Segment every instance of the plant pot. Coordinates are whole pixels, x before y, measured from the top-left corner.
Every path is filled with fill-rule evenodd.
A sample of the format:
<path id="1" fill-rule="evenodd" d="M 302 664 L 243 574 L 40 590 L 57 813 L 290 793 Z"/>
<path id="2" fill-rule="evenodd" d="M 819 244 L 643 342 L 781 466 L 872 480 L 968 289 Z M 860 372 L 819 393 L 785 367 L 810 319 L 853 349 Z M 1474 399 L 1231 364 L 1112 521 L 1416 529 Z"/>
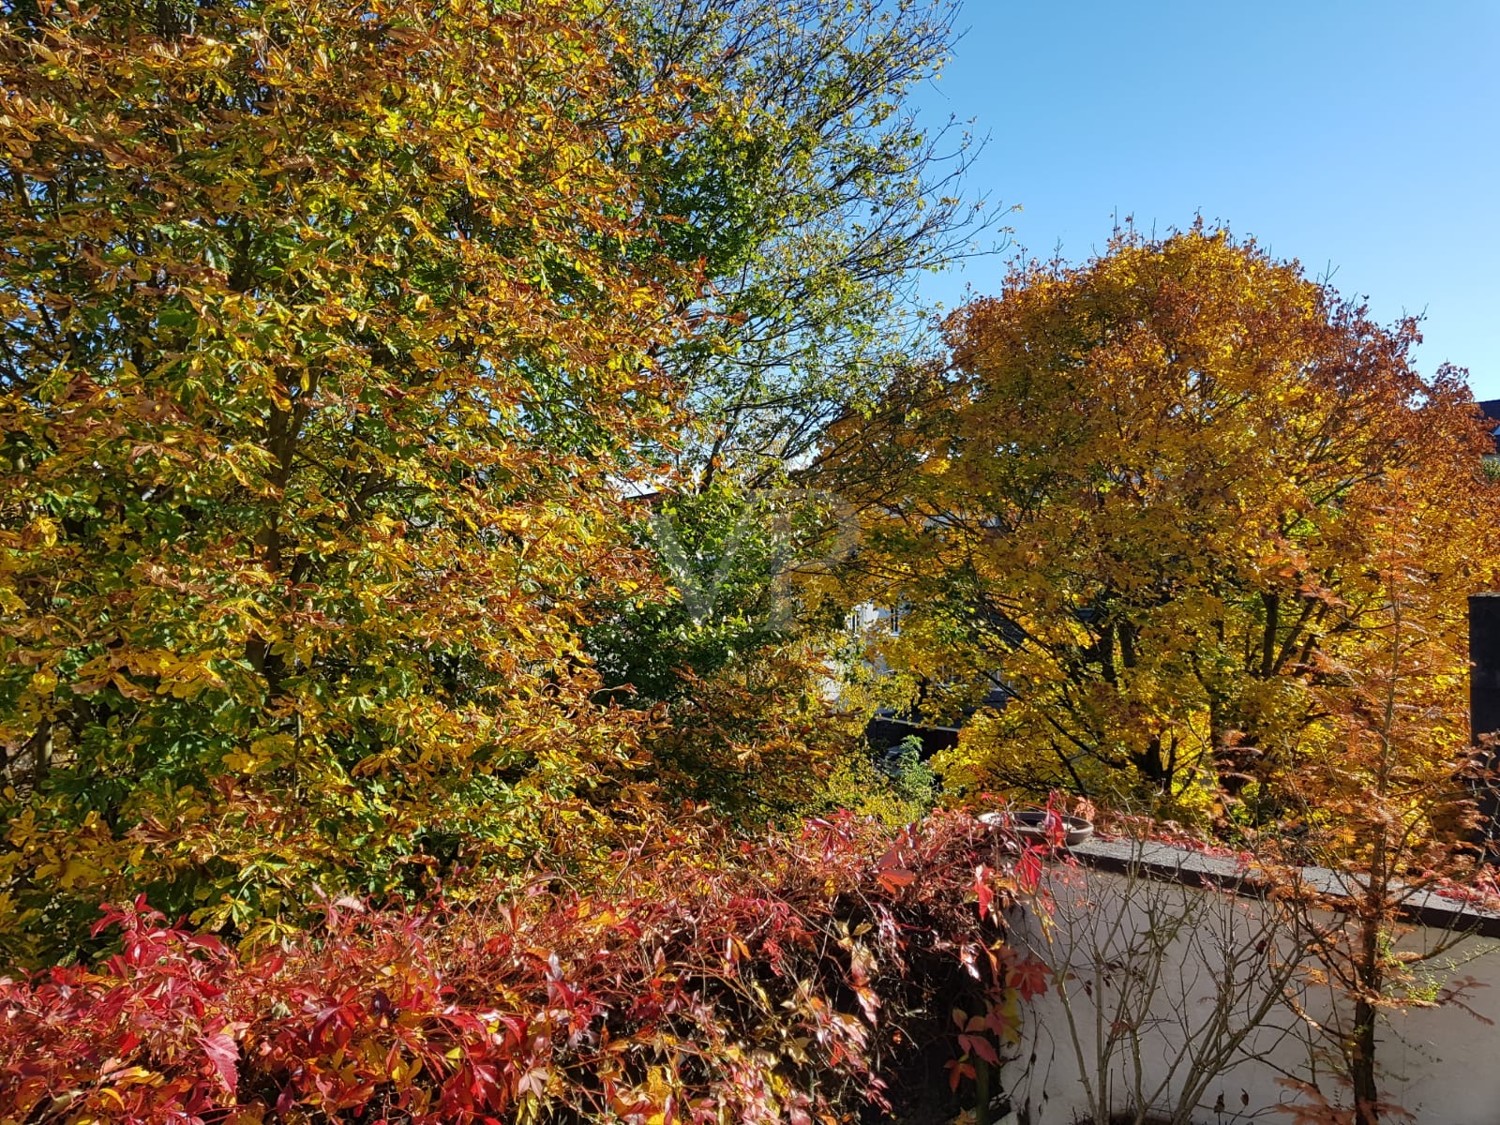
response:
<path id="1" fill-rule="evenodd" d="M 1075 816 L 1051 813 L 1039 809 L 995 811 L 981 814 L 976 818 L 988 826 L 1004 829 L 1025 840 L 1047 843 L 1056 839 L 1056 831 L 1049 831 L 1047 821 L 1049 816 L 1060 816 L 1062 823 L 1062 844 L 1069 848 L 1075 847 L 1092 837 L 1093 827 L 1091 822 Z"/>

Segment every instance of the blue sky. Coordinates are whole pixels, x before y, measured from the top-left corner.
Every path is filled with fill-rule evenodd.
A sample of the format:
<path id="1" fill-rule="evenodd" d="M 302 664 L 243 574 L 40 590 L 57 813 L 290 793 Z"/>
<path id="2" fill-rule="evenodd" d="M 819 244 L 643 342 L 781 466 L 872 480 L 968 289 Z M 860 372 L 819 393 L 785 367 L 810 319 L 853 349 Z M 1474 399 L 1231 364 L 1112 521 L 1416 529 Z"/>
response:
<path id="1" fill-rule="evenodd" d="M 969 178 L 968 191 L 987 195 L 990 207 L 1022 206 L 1006 220 L 1015 243 L 1036 255 L 1081 260 L 1105 244 L 1115 214 L 1162 233 L 1200 214 L 1256 238 L 1278 257 L 1298 258 L 1311 276 L 1333 270 L 1332 283 L 1345 295 L 1366 295 L 1378 320 L 1426 311 L 1417 365 L 1429 373 L 1446 359 L 1468 369 L 1477 398 L 1500 396 L 1500 0 L 1241 2 L 1144 0 L 968 0 L 958 22 L 967 30 L 943 76 L 917 91 L 919 111 L 929 122 L 955 116 L 989 139 Z M 995 287 L 1003 262 L 982 259 L 922 283 L 923 294 L 952 307 L 970 284 L 980 294 Z"/>

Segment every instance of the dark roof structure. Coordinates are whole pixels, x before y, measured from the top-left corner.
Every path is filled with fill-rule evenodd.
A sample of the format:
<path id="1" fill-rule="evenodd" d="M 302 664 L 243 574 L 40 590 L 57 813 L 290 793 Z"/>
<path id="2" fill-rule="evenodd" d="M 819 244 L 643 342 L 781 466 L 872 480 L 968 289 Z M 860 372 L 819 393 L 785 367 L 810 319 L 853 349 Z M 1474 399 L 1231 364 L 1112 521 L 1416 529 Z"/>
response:
<path id="1" fill-rule="evenodd" d="M 1500 398 L 1478 402 L 1477 404 L 1483 412 L 1486 417 L 1492 424 L 1491 433 L 1495 443 L 1496 453 L 1500 455 Z"/>

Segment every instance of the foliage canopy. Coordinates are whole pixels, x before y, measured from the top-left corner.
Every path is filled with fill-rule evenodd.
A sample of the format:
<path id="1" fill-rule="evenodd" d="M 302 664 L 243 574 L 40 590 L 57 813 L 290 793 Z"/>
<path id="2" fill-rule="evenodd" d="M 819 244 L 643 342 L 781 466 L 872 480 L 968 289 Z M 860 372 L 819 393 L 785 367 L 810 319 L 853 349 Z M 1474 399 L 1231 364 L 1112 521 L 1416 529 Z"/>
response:
<path id="1" fill-rule="evenodd" d="M 155 905 L 208 925 L 266 926 L 320 885 L 376 892 L 418 882 L 439 865 L 526 854 L 630 761 L 635 741 L 625 716 L 590 702 L 596 684 L 576 635 L 580 605 L 634 584 L 641 561 L 618 537 L 619 483 L 672 422 L 673 391 L 650 356 L 674 345 L 693 273 L 671 263 L 617 150 L 655 152 L 692 113 L 671 73 L 639 88 L 620 81 L 635 45 L 611 8 L 554 0 L 522 5 L 286 2 L 221 5 L 112 0 L 87 11 L 63 4 L 12 9 L 0 24 L 0 228 L 7 232 L 0 270 L 0 665 L 0 727 L 7 826 L 0 862 L 0 945 L 24 953 L 88 924 L 100 900 L 147 888 Z"/>
<path id="2" fill-rule="evenodd" d="M 721 466 L 735 466 L 757 481 L 810 454 L 829 423 L 854 405 L 872 403 L 926 332 L 927 316 L 912 291 L 916 276 L 970 254 L 994 219 L 960 194 L 959 182 L 972 150 L 960 127 L 923 123 L 905 102 L 908 92 L 940 71 L 956 40 L 954 0 L 634 0 L 625 6 L 644 50 L 637 76 L 643 83 L 684 68 L 704 78 L 691 127 L 632 165 L 632 174 L 663 219 L 658 229 L 666 251 L 684 263 L 700 263 L 708 284 L 683 307 L 700 329 L 662 359 L 688 390 L 695 423 L 674 458 L 689 479 L 711 478 Z"/>
<path id="3" fill-rule="evenodd" d="M 906 381 L 870 420 L 851 416 L 823 461 L 823 474 L 861 507 L 865 541 L 850 573 L 856 591 L 899 612 L 900 629 L 881 649 L 886 661 L 925 680 L 927 710 L 959 712 L 998 687 L 1006 704 L 978 715 L 945 765 L 950 785 L 1036 791 L 1056 787 L 1186 815 L 1271 816 L 1289 775 L 1330 744 L 1327 710 L 1314 690 L 1330 684 L 1330 667 L 1363 646 L 1392 596 L 1375 558 L 1398 538 L 1433 586 L 1432 626 L 1461 636 L 1466 594 L 1493 577 L 1497 493 L 1479 470 L 1485 441 L 1461 373 L 1447 368 L 1428 380 L 1408 363 L 1415 322 L 1382 329 L 1331 290 L 1228 233 L 1197 228 L 1158 241 L 1123 232 L 1104 255 L 1082 266 L 1018 264 L 998 297 L 973 302 L 945 324 L 953 361 Z M 1461 662 L 1448 669 L 1442 705 L 1461 717 L 1465 705 Z"/>

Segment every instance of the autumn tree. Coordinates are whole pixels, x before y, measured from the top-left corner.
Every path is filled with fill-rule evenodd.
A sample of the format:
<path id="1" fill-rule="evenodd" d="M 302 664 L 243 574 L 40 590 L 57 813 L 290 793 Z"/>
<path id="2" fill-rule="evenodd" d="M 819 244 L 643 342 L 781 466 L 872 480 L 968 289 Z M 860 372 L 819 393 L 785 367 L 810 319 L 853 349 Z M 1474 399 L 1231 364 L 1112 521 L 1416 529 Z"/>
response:
<path id="1" fill-rule="evenodd" d="M 1378 327 L 1365 310 L 1246 241 L 1200 227 L 1159 240 L 1121 232 L 1103 255 L 1083 265 L 1017 264 L 997 297 L 975 301 L 945 323 L 952 361 L 912 376 L 871 415 L 843 422 L 821 463 L 822 480 L 860 506 L 865 537 L 850 579 L 861 595 L 896 610 L 900 628 L 881 645 L 883 659 L 923 683 L 928 713 L 958 715 L 997 689 L 1005 704 L 977 714 L 945 766 L 950 786 L 1038 791 L 1053 787 L 1190 816 L 1273 817 L 1305 755 L 1328 743 L 1317 688 L 1329 662 L 1363 644 L 1391 596 L 1373 559 L 1391 536 L 1384 512 L 1397 492 L 1413 509 L 1411 561 L 1432 576 L 1432 629 L 1461 631 L 1465 596 L 1494 571 L 1495 494 L 1478 469 L 1484 442 L 1462 373 L 1448 368 L 1427 379 L 1409 363 L 1416 323 Z M 1456 681 L 1436 700 L 1453 715 L 1465 705 Z"/>
<path id="2" fill-rule="evenodd" d="M 826 778 L 839 766 L 854 767 L 863 753 L 861 708 L 843 705 L 835 692 L 836 665 L 853 657 L 838 605 L 812 598 L 804 578 L 825 570 L 851 547 L 855 530 L 837 499 L 804 488 L 746 488 L 738 474 L 724 472 L 697 489 L 663 491 L 636 499 L 631 526 L 639 547 L 657 559 L 655 579 L 597 604 L 583 636 L 610 699 L 626 707 L 651 710 L 654 720 L 645 739 L 655 780 L 669 795 L 707 804 L 748 824 L 818 805 Z"/>
<path id="3" fill-rule="evenodd" d="M 962 194 L 961 179 L 975 150 L 959 125 L 921 120 L 909 103 L 910 92 L 939 73 L 957 38 L 954 0 L 632 0 L 623 6 L 643 48 L 634 76 L 644 85 L 684 67 L 706 79 L 682 110 L 695 116 L 669 143 L 654 150 L 626 151 L 631 174 L 661 217 L 658 233 L 667 252 L 685 263 L 701 263 L 709 282 L 684 308 L 701 329 L 661 357 L 688 389 L 694 421 L 672 456 L 689 488 L 699 487 L 729 466 L 759 485 L 816 448 L 828 424 L 855 405 L 873 403 L 925 330 L 928 318 L 913 289 L 920 272 L 941 268 L 978 249 L 998 216 Z"/>
<path id="4" fill-rule="evenodd" d="M 1466 980 L 1454 978 L 1452 950 L 1469 936 L 1462 925 L 1414 940 L 1408 912 L 1433 894 L 1467 883 L 1478 864 L 1475 782 L 1492 783 L 1494 775 L 1471 746 L 1468 716 L 1451 701 L 1468 686 L 1466 634 L 1452 628 L 1423 543 L 1422 512 L 1397 488 L 1387 508 L 1372 515 L 1381 522 L 1383 547 L 1368 563 L 1379 576 L 1385 600 L 1371 607 L 1359 636 L 1339 650 L 1318 653 L 1314 696 L 1330 743 L 1326 753 L 1310 754 L 1285 780 L 1289 809 L 1278 831 L 1260 840 L 1261 859 L 1280 861 L 1269 868 L 1289 931 L 1310 954 L 1312 984 L 1331 993 L 1328 1016 L 1307 1020 L 1319 1052 L 1343 1087 L 1333 1090 L 1307 1086 L 1309 1120 L 1349 1121 L 1361 1125 L 1410 1117 L 1385 1095 L 1378 1045 L 1391 1034 L 1387 1016 L 1407 1008 L 1461 999 Z M 1305 876 L 1307 864 L 1338 873 L 1332 887 Z"/>
<path id="5" fill-rule="evenodd" d="M 64 948 L 105 899 L 145 891 L 162 910 L 265 935 L 319 888 L 387 892 L 453 866 L 516 859 L 611 796 L 635 745 L 631 721 L 592 700 L 598 686 L 578 639 L 579 606 L 636 582 L 641 557 L 619 538 L 621 484 L 668 429 L 674 393 L 650 356 L 672 349 L 695 279 L 662 251 L 660 223 L 617 155 L 625 148 L 651 161 L 691 117 L 670 67 L 643 84 L 621 83 L 636 58 L 629 31 L 611 6 L 548 0 L 518 5 L 107 0 L 99 5 L 11 5 L 0 19 L 0 322 L 0 724 L 6 828 L 0 859 L 0 948 L 23 957 Z"/>
<path id="6" fill-rule="evenodd" d="M 974 151 L 959 127 L 921 120 L 907 102 L 913 87 L 936 74 L 953 47 L 955 6 L 950 0 L 669 0 L 631 0 L 620 7 L 639 52 L 619 72 L 642 90 L 683 67 L 700 77 L 676 113 L 677 133 L 656 150 L 621 144 L 614 155 L 643 196 L 663 252 L 705 273 L 702 289 L 680 293 L 676 310 L 696 327 L 657 357 L 684 389 L 687 406 L 648 504 L 635 505 L 630 534 L 658 560 L 652 580 L 621 598 L 601 600 L 587 641 L 611 698 L 624 706 L 655 709 L 653 760 L 690 792 L 722 807 L 763 807 L 813 798 L 836 741 L 849 749 L 845 720 L 828 714 L 827 661 L 844 638 L 789 588 L 789 573 L 826 553 L 784 534 L 804 491 L 792 477 L 834 417 L 876 399 L 930 323 L 914 292 L 915 278 L 975 250 L 994 217 L 960 196 L 959 180 Z"/>

